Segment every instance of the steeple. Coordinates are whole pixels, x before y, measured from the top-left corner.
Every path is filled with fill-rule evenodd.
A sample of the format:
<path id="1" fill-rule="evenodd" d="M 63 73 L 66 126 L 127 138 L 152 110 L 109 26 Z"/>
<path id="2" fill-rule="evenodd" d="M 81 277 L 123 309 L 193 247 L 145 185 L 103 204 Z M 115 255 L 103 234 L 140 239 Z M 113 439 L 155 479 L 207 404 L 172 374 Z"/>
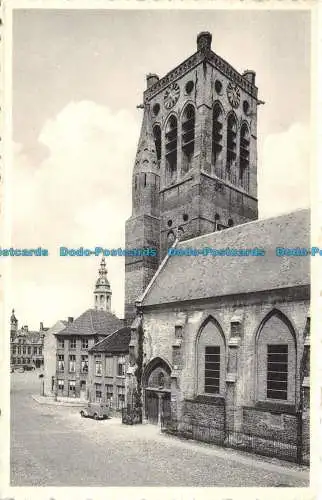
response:
<path id="1" fill-rule="evenodd" d="M 159 198 L 160 176 L 160 165 L 159 161 L 161 154 L 161 131 L 159 126 L 156 124 L 152 130 L 150 111 L 149 104 L 144 105 L 144 113 L 133 172 L 133 183 L 132 187 L 133 199 L 132 216 L 144 214 L 154 215 L 158 217 L 160 212 Z"/>
<path id="2" fill-rule="evenodd" d="M 95 285 L 94 294 L 94 305 L 95 309 L 100 310 L 111 311 L 111 296 L 112 294 L 110 284 L 107 278 L 107 271 L 106 266 L 105 259 L 103 256 L 102 258 L 99 270 L 99 275 Z"/>
<path id="3" fill-rule="evenodd" d="M 161 131 L 160 122 L 157 118 L 159 107 L 155 106 L 151 111 L 149 104 L 145 103 L 141 131 L 134 165 L 132 183 L 132 215 L 126 222 L 126 249 L 150 249 L 155 251 L 155 255 L 125 256 L 125 317 L 129 325 L 131 318 L 135 318 L 135 301 L 143 292 L 155 273 L 159 263 L 160 227 L 160 170 L 161 148 Z M 151 74 L 146 77 L 148 87 L 159 78 Z"/>
<path id="4" fill-rule="evenodd" d="M 14 313 L 15 313 L 14 309 L 12 309 L 12 314 L 10 318 L 10 336 L 12 341 L 15 337 L 17 333 L 18 327 L 18 321 Z"/>

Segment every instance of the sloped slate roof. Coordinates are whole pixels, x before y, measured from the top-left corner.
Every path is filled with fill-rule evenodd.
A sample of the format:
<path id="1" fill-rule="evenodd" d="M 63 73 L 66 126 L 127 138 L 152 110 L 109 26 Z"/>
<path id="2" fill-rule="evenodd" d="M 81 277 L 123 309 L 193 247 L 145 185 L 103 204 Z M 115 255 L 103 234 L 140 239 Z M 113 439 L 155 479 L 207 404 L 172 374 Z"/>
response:
<path id="1" fill-rule="evenodd" d="M 129 346 L 131 335 L 131 329 L 128 327 L 123 327 L 96 344 L 88 352 L 129 352 Z"/>
<path id="2" fill-rule="evenodd" d="M 57 335 L 73 335 L 71 336 L 82 335 L 86 336 L 93 335 L 108 335 L 123 326 L 123 321 L 110 312 L 91 309 L 89 309 L 81 315 L 64 329 Z"/>
<path id="3" fill-rule="evenodd" d="M 261 248 L 265 250 L 265 256 L 180 256 L 171 256 L 141 298 L 143 306 L 152 305 L 246 293 L 310 284 L 310 258 L 297 256 L 281 257 L 276 256 L 276 247 L 295 248 L 309 248 L 310 242 L 310 212 L 307 208 L 276 217 L 247 223 L 221 231 L 208 234 L 178 243 L 176 248 L 198 248 L 209 247 L 217 249 L 229 248 L 244 249 Z"/>

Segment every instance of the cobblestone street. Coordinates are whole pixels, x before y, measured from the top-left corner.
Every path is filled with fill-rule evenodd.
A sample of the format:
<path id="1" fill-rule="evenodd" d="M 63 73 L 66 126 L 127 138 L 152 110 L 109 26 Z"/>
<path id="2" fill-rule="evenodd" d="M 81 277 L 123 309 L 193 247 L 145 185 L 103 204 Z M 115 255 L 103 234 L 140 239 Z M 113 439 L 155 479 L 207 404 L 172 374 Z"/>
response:
<path id="1" fill-rule="evenodd" d="M 39 392 L 39 381 L 37 373 L 13 373 L 12 377 L 11 400 L 11 486 L 228 486 L 308 486 L 309 476 L 307 469 L 234 451 L 161 435 L 157 426 L 146 425 L 132 426 L 124 426 L 117 418 L 101 421 L 80 418 L 79 408 L 41 405 L 30 396 Z"/>

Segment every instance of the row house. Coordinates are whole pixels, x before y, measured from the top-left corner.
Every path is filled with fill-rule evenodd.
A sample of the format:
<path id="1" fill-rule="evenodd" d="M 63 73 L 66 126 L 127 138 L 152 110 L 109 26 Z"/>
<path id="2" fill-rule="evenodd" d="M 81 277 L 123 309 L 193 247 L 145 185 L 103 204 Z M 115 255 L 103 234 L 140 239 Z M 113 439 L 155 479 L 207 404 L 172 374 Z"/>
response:
<path id="1" fill-rule="evenodd" d="M 74 321 L 70 318 L 67 327 L 55 334 L 56 340 L 56 369 L 55 386 L 54 391 L 57 396 L 82 398 L 84 400 L 88 399 L 89 392 L 88 387 L 89 357 L 88 352 L 93 346 L 113 333 L 123 327 L 123 321 L 111 312 L 111 288 L 108 280 L 105 259 L 103 258 L 100 265 L 99 274 L 95 284 L 94 293 L 94 308 L 86 311 Z"/>
<path id="2" fill-rule="evenodd" d="M 123 327 L 93 346 L 89 351 L 89 400 L 93 402 L 102 402 L 109 405 L 112 410 L 117 411 L 122 409 L 125 404 L 125 378 L 129 362 L 129 345 L 131 334 L 131 330 L 127 327 Z"/>

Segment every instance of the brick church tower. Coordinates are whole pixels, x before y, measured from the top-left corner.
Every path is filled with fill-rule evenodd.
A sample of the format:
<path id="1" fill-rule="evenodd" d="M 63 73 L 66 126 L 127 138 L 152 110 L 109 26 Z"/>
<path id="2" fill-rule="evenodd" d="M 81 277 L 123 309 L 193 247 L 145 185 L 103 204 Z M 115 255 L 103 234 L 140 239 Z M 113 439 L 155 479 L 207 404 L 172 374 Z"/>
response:
<path id="1" fill-rule="evenodd" d="M 155 74 L 147 75 L 147 88 L 144 93 L 144 115 L 134 169 L 132 190 L 133 206 L 132 215 L 126 223 L 126 248 L 156 247 L 159 259 L 151 257 L 126 258 L 125 317 L 129 319 L 134 316 L 134 302 L 147 286 L 160 262 L 177 237 L 184 240 L 253 220 L 258 217 L 257 186 L 257 91 L 254 71 L 248 70 L 241 74 L 211 50 L 212 34 L 204 31 L 197 36 L 197 51 L 161 79 Z"/>

